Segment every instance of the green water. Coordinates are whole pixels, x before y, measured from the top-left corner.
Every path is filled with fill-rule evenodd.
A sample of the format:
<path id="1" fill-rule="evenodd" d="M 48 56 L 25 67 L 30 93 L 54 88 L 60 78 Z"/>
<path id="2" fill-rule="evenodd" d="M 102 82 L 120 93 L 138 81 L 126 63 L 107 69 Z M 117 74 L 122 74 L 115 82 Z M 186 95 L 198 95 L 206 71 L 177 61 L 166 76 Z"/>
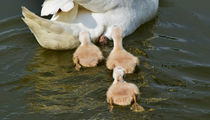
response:
<path id="1" fill-rule="evenodd" d="M 123 107 L 115 106 L 113 113 L 109 113 L 109 106 L 106 102 L 106 92 L 113 80 L 111 71 L 107 70 L 104 63 L 94 68 L 83 69 L 79 72 L 75 71 L 72 61 L 72 55 L 75 50 L 63 51 L 52 51 L 41 48 L 32 34 L 21 20 L 21 15 L 20 6 L 24 5 L 36 13 L 40 12 L 42 0 L 1 0 L 0 3 L 0 120 L 62 120 L 85 119 L 119 119 L 126 120 L 130 119 L 155 120 L 210 120 L 210 54 L 209 56 L 210 49 L 210 0 L 160 0 L 160 8 L 156 18 L 138 28 L 136 32 L 124 39 L 124 47 L 133 54 L 139 57 L 141 63 L 136 73 L 126 76 L 125 80 L 136 84 L 140 89 L 141 94 L 137 101 L 147 110 L 141 113 L 136 113 L 130 110 L 129 107 Z M 112 48 L 112 41 L 105 47 L 101 47 L 104 55 L 107 56 Z"/>

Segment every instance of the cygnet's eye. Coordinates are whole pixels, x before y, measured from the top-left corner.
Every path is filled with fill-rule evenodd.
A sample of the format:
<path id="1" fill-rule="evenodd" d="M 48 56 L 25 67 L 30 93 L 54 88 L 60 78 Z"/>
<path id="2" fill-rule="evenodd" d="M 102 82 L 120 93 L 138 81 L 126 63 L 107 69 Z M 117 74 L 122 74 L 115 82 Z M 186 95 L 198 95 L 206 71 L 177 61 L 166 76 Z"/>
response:
<path id="1" fill-rule="evenodd" d="M 124 79 L 126 75 L 124 73 L 123 77 Z"/>

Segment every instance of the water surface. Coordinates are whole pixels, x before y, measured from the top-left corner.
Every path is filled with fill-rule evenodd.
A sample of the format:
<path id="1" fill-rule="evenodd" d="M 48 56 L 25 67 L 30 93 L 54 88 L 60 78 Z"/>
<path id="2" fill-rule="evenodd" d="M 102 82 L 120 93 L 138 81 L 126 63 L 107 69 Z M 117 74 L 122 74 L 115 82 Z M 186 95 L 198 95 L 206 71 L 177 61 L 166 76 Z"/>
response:
<path id="1" fill-rule="evenodd" d="M 137 101 L 146 108 L 146 112 L 138 113 L 133 112 L 127 107 L 115 107 L 113 113 L 109 113 L 109 107 L 106 101 L 106 92 L 113 80 L 111 71 L 107 70 L 104 63 L 94 68 L 83 69 L 79 72 L 75 71 L 72 61 L 72 55 L 75 50 L 63 51 L 52 51 L 41 48 L 32 34 L 21 20 L 21 15 L 20 6 L 24 5 L 39 15 L 41 6 L 42 0 L 2 0 L 0 3 L 0 96 L 0 118 L 3 120 L 30 120 L 49 120 L 90 119 L 131 119 L 160 120 L 179 120 L 183 119 L 190 120 L 208 120 L 210 117 L 210 106 L 209 102 L 210 98 L 210 58 L 209 54 L 210 48 L 210 15 L 209 0 L 160 0 L 160 8 L 157 17 L 137 29 L 135 33 L 125 38 L 124 43 L 124 47 L 133 54 L 139 57 L 141 63 L 137 70 L 134 74 L 126 76 L 126 81 L 134 83 L 140 88 L 141 94 Z M 100 47 L 106 57 L 112 49 L 112 41 L 105 47 Z"/>

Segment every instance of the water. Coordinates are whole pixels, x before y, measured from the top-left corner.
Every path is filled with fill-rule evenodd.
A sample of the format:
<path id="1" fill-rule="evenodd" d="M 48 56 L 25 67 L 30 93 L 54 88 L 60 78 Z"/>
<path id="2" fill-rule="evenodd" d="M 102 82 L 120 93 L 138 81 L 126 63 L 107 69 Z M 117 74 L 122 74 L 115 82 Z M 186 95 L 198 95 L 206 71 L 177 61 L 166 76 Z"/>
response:
<path id="1" fill-rule="evenodd" d="M 140 113 L 133 112 L 127 107 L 123 107 L 115 106 L 113 113 L 109 113 L 109 106 L 106 102 L 106 98 L 105 94 L 112 81 L 112 72 L 107 70 L 104 63 L 95 68 L 82 69 L 79 73 L 73 69 L 72 56 L 74 50 L 64 51 L 53 51 L 44 49 L 39 46 L 34 37 L 25 25 L 21 20 L 20 6 L 25 5 L 34 12 L 39 13 L 42 0 L 2 0 L 0 3 L 0 81 L 0 118 L 3 120 L 38 120 L 49 120 L 90 119 L 127 119 L 166 120 L 170 119 L 177 120 L 206 120 L 210 119 L 210 106 L 209 102 L 210 98 L 210 58 L 209 54 L 210 48 L 210 27 L 209 0 L 204 0 L 200 1 L 196 0 L 160 0 L 160 8 L 157 17 L 139 28 L 136 32 L 124 39 L 124 45 L 127 50 L 139 57 L 141 63 L 136 73 L 131 75 L 126 75 L 126 80 L 137 84 L 141 92 L 138 102 L 145 107 L 146 112 Z M 100 47 L 106 57 L 112 48 L 111 42 L 105 47 Z"/>

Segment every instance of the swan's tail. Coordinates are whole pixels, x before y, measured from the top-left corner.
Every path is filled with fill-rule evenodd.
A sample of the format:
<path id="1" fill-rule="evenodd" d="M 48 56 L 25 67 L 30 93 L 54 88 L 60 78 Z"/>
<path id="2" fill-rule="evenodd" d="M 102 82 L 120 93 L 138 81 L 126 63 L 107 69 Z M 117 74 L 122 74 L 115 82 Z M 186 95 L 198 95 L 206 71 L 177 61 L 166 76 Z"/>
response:
<path id="1" fill-rule="evenodd" d="M 80 30 L 72 30 L 75 28 L 79 29 L 79 27 L 75 26 L 73 26 L 73 27 L 68 24 L 59 22 L 57 21 L 52 21 L 45 19 L 42 18 L 36 15 L 23 6 L 22 8 L 22 13 L 24 17 L 23 20 L 28 26 L 34 35 L 41 46 L 48 49 L 59 50 L 71 49 L 76 48 L 79 44 L 78 35 L 79 31 Z M 78 31 L 78 32 L 74 32 L 77 31 Z"/>

